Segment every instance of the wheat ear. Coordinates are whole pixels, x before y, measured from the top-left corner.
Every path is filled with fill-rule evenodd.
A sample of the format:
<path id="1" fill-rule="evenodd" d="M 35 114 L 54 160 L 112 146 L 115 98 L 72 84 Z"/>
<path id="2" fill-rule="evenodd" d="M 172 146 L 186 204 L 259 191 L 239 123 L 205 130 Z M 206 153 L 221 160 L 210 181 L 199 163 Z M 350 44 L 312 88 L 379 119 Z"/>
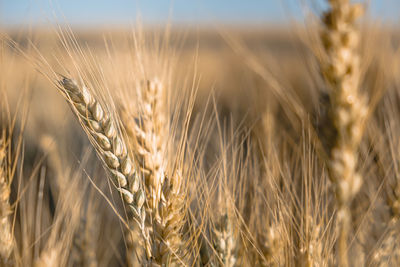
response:
<path id="1" fill-rule="evenodd" d="M 11 208 L 9 203 L 10 191 L 10 183 L 7 170 L 7 146 L 5 133 L 4 131 L 0 137 L 0 265 L 3 266 L 3 265 L 7 266 L 10 262 L 10 256 L 12 252 L 13 248 L 13 237 L 11 224 L 9 216 L 11 212 Z"/>
<path id="2" fill-rule="evenodd" d="M 60 82 L 61 90 L 77 116 L 82 126 L 89 138 L 105 168 L 110 174 L 118 190 L 121 194 L 125 203 L 132 211 L 132 215 L 131 221 L 135 221 L 139 227 L 145 252 L 145 258 L 142 264 L 146 265 L 148 261 L 152 259 L 150 238 L 148 230 L 145 225 L 146 213 L 143 206 L 145 201 L 145 191 L 144 193 L 142 182 L 136 173 L 124 142 L 117 130 L 115 121 L 105 111 L 104 107 L 99 103 L 85 86 L 79 87 L 76 81 L 64 77 Z"/>
<path id="3" fill-rule="evenodd" d="M 231 220 L 227 214 L 224 214 L 220 217 L 218 222 L 213 230 L 214 236 L 214 247 L 218 255 L 218 266 L 235 267 L 237 259 L 236 256 L 236 250 L 237 252 L 235 236 L 234 237 L 233 228 Z"/>
<path id="4" fill-rule="evenodd" d="M 156 79 L 152 81 L 148 81 L 139 88 L 139 92 L 141 101 L 140 112 L 140 118 L 135 121 L 130 135 L 133 135 L 134 143 L 134 151 L 135 157 L 140 167 L 141 172 L 145 178 L 146 195 L 148 196 L 148 212 L 151 216 L 148 221 L 152 230 L 152 250 L 153 260 L 155 264 L 164 265 L 168 264 L 171 260 L 177 256 L 181 243 L 181 237 L 180 233 L 183 223 L 183 207 L 184 199 L 181 191 L 182 175 L 179 169 L 177 170 L 167 178 L 165 171 L 165 165 L 167 162 L 163 159 L 166 154 L 166 149 L 168 138 L 166 132 L 167 126 L 165 115 L 164 104 L 162 100 L 162 96 L 164 88 L 161 82 Z"/>
<path id="5" fill-rule="evenodd" d="M 327 56 L 320 64 L 327 84 L 330 89 L 331 114 L 336 131 L 335 144 L 330 152 L 329 167 L 330 177 L 335 187 L 336 193 L 337 215 L 339 230 L 338 248 L 339 266 L 348 266 L 347 244 L 351 221 L 350 203 L 361 187 L 362 179 L 356 169 L 358 156 L 357 152 L 363 133 L 363 127 L 367 114 L 367 102 L 365 96 L 359 92 L 360 76 L 360 60 L 357 50 L 359 39 L 359 34 L 355 27 L 355 21 L 362 13 L 364 8 L 359 4 L 351 4 L 349 0 L 329 0 L 330 10 L 323 16 L 324 29 L 321 35 L 322 42 Z"/>
<path id="6" fill-rule="evenodd" d="M 34 267 L 54 267 L 59 266 L 60 260 L 60 248 L 56 246 L 50 249 L 48 249 L 41 253 L 40 257 L 34 261 Z"/>
<path id="7" fill-rule="evenodd" d="M 140 86 L 141 101 L 140 106 L 140 118 L 136 120 L 133 129 L 135 141 L 134 151 L 135 157 L 144 176 L 148 200 L 148 206 L 153 216 L 157 209 L 161 196 L 162 185 L 165 177 L 165 169 L 163 159 L 165 152 L 166 141 L 165 130 L 165 119 L 162 108 L 161 93 L 162 95 L 162 86 L 160 82 L 156 81 L 147 81 L 144 85 Z"/>

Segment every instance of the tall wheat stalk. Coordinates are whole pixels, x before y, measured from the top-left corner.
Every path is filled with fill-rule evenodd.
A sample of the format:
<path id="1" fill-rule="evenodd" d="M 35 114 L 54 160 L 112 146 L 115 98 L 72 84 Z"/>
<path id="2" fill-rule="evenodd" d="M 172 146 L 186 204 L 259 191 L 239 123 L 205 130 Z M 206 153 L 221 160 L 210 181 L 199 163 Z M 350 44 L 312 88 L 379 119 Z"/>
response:
<path id="1" fill-rule="evenodd" d="M 184 192 L 182 190 L 182 173 L 179 167 L 172 172 L 167 174 L 166 167 L 169 159 L 167 150 L 168 136 L 168 126 L 165 114 L 166 114 L 165 105 L 163 98 L 164 85 L 156 79 L 142 84 L 139 88 L 138 93 L 140 101 L 139 106 L 139 118 L 135 119 L 124 111 L 123 116 L 123 120 L 127 127 L 128 134 L 133 141 L 133 151 L 141 173 L 145 179 L 145 186 L 148 203 L 147 212 L 150 216 L 147 221 L 150 229 L 152 229 L 151 237 L 152 241 L 152 252 L 154 264 L 163 266 L 168 264 L 179 256 L 182 243 L 181 234 L 183 223 Z"/>
<path id="2" fill-rule="evenodd" d="M 338 266 L 348 266 L 348 240 L 351 222 L 350 203 L 361 187 L 362 179 L 357 170 L 358 149 L 363 133 L 363 127 L 367 114 L 367 98 L 359 92 L 360 80 L 360 58 L 357 51 L 359 40 L 359 35 L 354 23 L 364 10 L 360 4 L 351 4 L 349 0 L 329 0 L 330 10 L 323 17 L 324 28 L 321 37 L 326 56 L 321 63 L 321 68 L 327 84 L 330 90 L 331 116 L 336 132 L 335 140 L 330 154 L 329 165 L 330 178 L 335 186 L 337 210 L 337 218 L 339 230 L 338 249 Z"/>
<path id="3" fill-rule="evenodd" d="M 146 216 L 146 212 L 143 206 L 145 202 L 145 194 L 142 182 L 136 172 L 127 150 L 126 146 L 116 127 L 116 123 L 112 117 L 106 112 L 104 107 L 99 103 L 85 86 L 79 87 L 76 81 L 64 77 L 60 82 L 60 89 L 77 116 L 82 126 L 89 138 L 105 168 L 110 174 L 117 189 L 121 194 L 125 203 L 130 209 L 132 215 L 129 219 L 137 224 L 140 230 L 143 246 L 145 253 L 145 258 L 140 260 L 145 267 L 153 257 L 149 232 L 145 224 Z"/>

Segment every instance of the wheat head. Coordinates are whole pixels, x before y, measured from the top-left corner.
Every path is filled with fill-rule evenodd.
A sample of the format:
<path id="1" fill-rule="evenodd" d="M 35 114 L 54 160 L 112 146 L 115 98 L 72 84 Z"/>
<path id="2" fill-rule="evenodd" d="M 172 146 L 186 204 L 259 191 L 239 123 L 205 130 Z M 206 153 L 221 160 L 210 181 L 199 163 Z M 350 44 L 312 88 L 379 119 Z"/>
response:
<path id="1" fill-rule="evenodd" d="M 351 4 L 349 0 L 329 0 L 330 10 L 323 16 L 324 29 L 321 35 L 323 46 L 327 56 L 321 63 L 321 68 L 327 84 L 330 90 L 331 114 L 336 131 L 335 142 L 330 153 L 329 166 L 330 178 L 335 187 L 337 208 L 337 216 L 339 228 L 338 253 L 340 266 L 348 266 L 347 244 L 351 219 L 350 203 L 361 187 L 362 179 L 357 170 L 358 149 L 363 133 L 363 127 L 367 114 L 367 98 L 359 92 L 361 71 L 360 70 L 360 58 L 357 51 L 359 40 L 359 34 L 354 23 L 364 10 L 360 4 Z"/>
<path id="2" fill-rule="evenodd" d="M 148 217 L 147 222 L 151 230 L 153 265 L 165 265 L 177 258 L 182 243 L 181 236 L 181 231 L 183 224 L 183 217 L 184 195 L 181 190 L 182 180 L 182 174 L 179 168 L 167 176 L 166 166 L 168 158 L 166 149 L 168 140 L 165 105 L 162 98 L 164 88 L 162 83 L 159 80 L 155 79 L 140 85 L 138 93 L 141 101 L 139 104 L 139 118 L 135 119 L 126 112 L 124 112 L 122 117 L 124 122 L 127 126 L 127 134 L 133 141 L 133 151 L 141 173 L 145 179 L 145 186 L 148 203 L 147 212 L 150 216 Z"/>
<path id="3" fill-rule="evenodd" d="M 233 226 L 231 220 L 228 216 L 228 214 L 222 214 L 219 219 L 213 230 L 214 234 L 214 247 L 217 253 L 218 257 L 218 266 L 232 267 L 236 266 L 237 257 L 237 253 L 236 240 L 233 231 Z"/>
<path id="4" fill-rule="evenodd" d="M 146 265 L 152 258 L 149 233 L 145 225 L 146 215 L 144 207 L 145 199 L 145 194 L 141 180 L 135 171 L 134 167 L 124 142 L 117 130 L 115 121 L 106 113 L 104 107 L 95 99 L 91 93 L 85 86 L 79 87 L 76 81 L 68 78 L 63 78 L 60 82 L 61 90 L 77 116 L 82 126 L 89 138 L 105 168 L 110 174 L 117 189 L 121 194 L 125 203 L 130 209 L 132 213 L 131 221 L 135 222 L 139 228 L 143 242 L 143 246 L 145 254 L 142 264 Z"/>

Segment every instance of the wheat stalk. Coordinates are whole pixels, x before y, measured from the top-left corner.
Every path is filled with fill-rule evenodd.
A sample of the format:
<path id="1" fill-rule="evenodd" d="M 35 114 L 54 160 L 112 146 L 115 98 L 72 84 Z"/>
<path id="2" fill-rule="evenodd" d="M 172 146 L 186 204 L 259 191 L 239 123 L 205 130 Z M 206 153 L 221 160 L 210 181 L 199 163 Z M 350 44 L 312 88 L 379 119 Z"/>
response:
<path id="1" fill-rule="evenodd" d="M 361 4 L 351 4 L 349 0 L 329 0 L 330 10 L 324 15 L 323 20 L 325 27 L 321 35 L 322 42 L 327 56 L 321 63 L 322 72 L 330 89 L 331 113 L 333 124 L 337 132 L 334 145 L 330 152 L 329 167 L 330 177 L 335 187 L 336 192 L 337 214 L 339 229 L 338 252 L 339 266 L 348 266 L 347 245 L 351 219 L 350 204 L 352 200 L 361 187 L 362 179 L 356 169 L 358 157 L 357 152 L 363 133 L 363 127 L 367 114 L 367 98 L 358 91 L 360 80 L 360 59 L 357 50 L 359 39 L 359 34 L 355 28 L 355 20 L 361 15 L 363 10 Z"/>
<path id="2" fill-rule="evenodd" d="M 148 219 L 148 223 L 152 231 L 152 250 L 153 260 L 155 264 L 164 265 L 175 259 L 178 254 L 182 242 L 180 233 L 183 223 L 183 216 L 184 196 L 181 190 L 182 178 L 182 174 L 180 169 L 175 170 L 172 174 L 167 177 L 165 167 L 167 161 L 165 160 L 168 137 L 166 133 L 167 125 L 162 97 L 164 88 L 161 82 L 156 79 L 152 81 L 148 81 L 139 88 L 140 102 L 140 118 L 135 120 L 125 112 L 123 116 L 123 119 L 127 126 L 128 134 L 133 140 L 133 149 L 136 160 L 139 164 L 141 172 L 145 178 L 145 186 L 148 199 L 147 213 L 152 215 Z"/>
<path id="3" fill-rule="evenodd" d="M 6 136 L 4 130 L 0 139 L 0 265 L 6 265 L 10 264 L 10 256 L 12 252 L 14 243 L 11 224 L 9 216 L 11 212 L 11 208 L 9 203 L 10 191 L 10 181 L 8 176 L 7 167 L 7 149 Z"/>
<path id="4" fill-rule="evenodd" d="M 107 115 L 103 106 L 99 103 L 85 86 L 79 87 L 76 81 L 64 77 L 60 82 L 61 90 L 77 116 L 82 126 L 89 138 L 105 168 L 111 175 L 118 191 L 120 192 L 126 205 L 131 209 L 133 215 L 130 221 L 135 221 L 139 227 L 143 243 L 145 254 L 142 264 L 146 266 L 152 257 L 152 253 L 150 239 L 148 230 L 145 225 L 146 213 L 143 206 L 145 201 L 145 193 L 143 190 L 142 182 L 136 173 L 124 142 L 116 128 L 116 124 L 112 117 Z"/>

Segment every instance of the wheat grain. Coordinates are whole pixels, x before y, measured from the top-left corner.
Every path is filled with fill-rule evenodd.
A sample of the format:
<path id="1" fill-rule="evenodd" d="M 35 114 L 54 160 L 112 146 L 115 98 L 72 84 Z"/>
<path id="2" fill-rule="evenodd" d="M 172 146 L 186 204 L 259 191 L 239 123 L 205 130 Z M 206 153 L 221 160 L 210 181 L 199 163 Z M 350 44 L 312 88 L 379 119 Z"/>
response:
<path id="1" fill-rule="evenodd" d="M 329 164 L 330 178 L 335 186 L 337 205 L 337 216 L 339 228 L 338 253 L 340 266 L 348 266 L 347 246 L 351 217 L 351 213 L 349 207 L 352 200 L 361 187 L 362 179 L 357 170 L 357 150 L 363 134 L 363 127 L 367 114 L 367 108 L 366 97 L 359 92 L 360 78 L 360 59 L 356 50 L 358 46 L 359 34 L 355 28 L 355 21 L 362 13 L 362 6 L 358 4 L 352 4 L 347 0 L 329 0 L 330 9 L 323 17 L 325 28 L 321 35 L 322 42 L 327 56 L 320 64 L 327 84 L 330 88 L 331 114 L 334 126 L 337 131 L 335 142 L 331 151 Z"/>

